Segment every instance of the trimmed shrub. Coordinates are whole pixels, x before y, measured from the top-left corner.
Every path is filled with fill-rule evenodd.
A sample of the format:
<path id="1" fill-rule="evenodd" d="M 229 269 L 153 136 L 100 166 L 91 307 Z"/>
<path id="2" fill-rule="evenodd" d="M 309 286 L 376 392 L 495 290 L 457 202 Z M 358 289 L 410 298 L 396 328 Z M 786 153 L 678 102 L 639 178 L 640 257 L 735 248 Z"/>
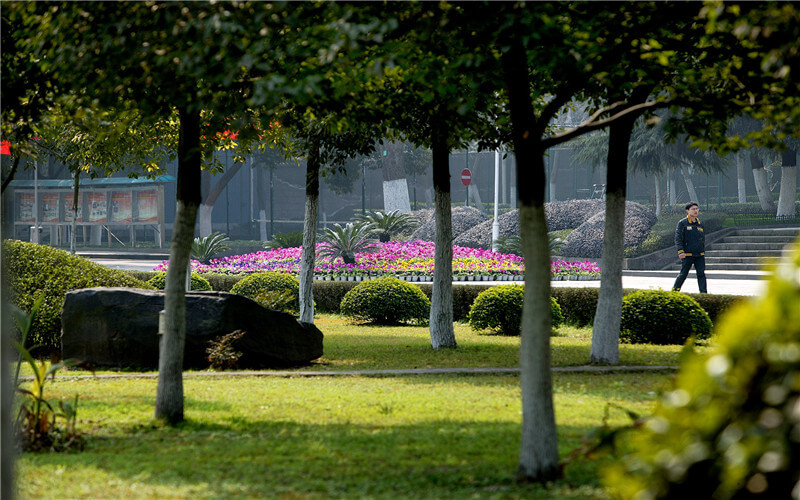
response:
<path id="1" fill-rule="evenodd" d="M 652 290 L 639 290 L 624 297 L 622 305 L 620 339 L 630 343 L 644 343 L 666 345 L 683 345 L 689 337 L 694 336 L 700 340 L 710 337 L 712 323 L 706 311 L 690 296 L 674 291 Z"/>
<path id="2" fill-rule="evenodd" d="M 295 298 L 291 305 L 292 311 L 299 311 L 299 281 L 294 276 L 285 273 L 271 272 L 259 273 L 249 275 L 238 282 L 230 289 L 231 293 L 239 294 L 257 301 L 259 296 L 267 292 L 281 292 L 288 291 L 294 294 Z"/>
<path id="3" fill-rule="evenodd" d="M 207 280 L 211 286 L 213 290 L 220 291 L 230 292 L 234 285 L 246 277 L 244 274 L 233 275 L 214 273 L 202 273 L 201 276 Z"/>
<path id="4" fill-rule="evenodd" d="M 191 290 L 206 291 L 212 290 L 210 283 L 202 276 L 196 273 L 191 273 L 191 283 L 190 288 Z M 146 282 L 151 286 L 159 290 L 164 290 L 166 285 L 166 280 L 167 272 L 163 271 L 158 273 Z"/>
<path id="5" fill-rule="evenodd" d="M 9 293 L 9 301 L 28 314 L 37 297 L 44 296 L 44 301 L 30 331 L 27 341 L 28 346 L 41 346 L 34 350 L 36 356 L 44 356 L 50 354 L 59 355 L 61 350 L 61 312 L 66 292 L 73 290 L 94 287 L 131 287 L 149 289 L 153 288 L 144 282 L 133 278 L 124 272 L 108 268 L 85 259 L 51 247 L 13 240 L 5 240 L 3 244 L 3 266 L 7 274 Z"/>
<path id="6" fill-rule="evenodd" d="M 488 218 L 484 213 L 473 207 L 456 206 L 452 208 L 451 214 L 453 238 L 456 239 Z M 417 240 L 434 241 L 435 231 L 435 218 L 434 209 L 424 209 L 413 212 L 414 216 L 419 223 L 419 225 L 412 235 L 410 240 Z"/>
<path id="7" fill-rule="evenodd" d="M 475 300 L 469 312 L 469 323 L 473 330 L 490 329 L 500 334 L 514 336 L 520 335 L 524 293 L 524 287 L 520 285 L 499 285 L 490 288 L 480 293 Z M 556 327 L 562 323 L 564 318 L 556 298 L 550 297 L 552 326 Z"/>
<path id="8" fill-rule="evenodd" d="M 560 250 L 561 255 L 568 257 L 575 257 L 598 258 L 602 255 L 602 248 L 605 220 L 605 213 L 603 209 L 577 228 L 568 236 Z M 624 248 L 636 246 L 642 243 L 650 232 L 651 228 L 656 222 L 657 218 L 651 210 L 635 202 L 626 201 L 624 228 Z"/>
<path id="9" fill-rule="evenodd" d="M 410 283 L 391 277 L 386 277 L 360 283 L 347 293 L 341 301 L 341 313 L 357 320 L 380 324 L 398 324 L 404 322 L 414 322 L 423 323 L 428 320 L 430 312 L 430 301 L 420 289 Z"/>
<path id="10" fill-rule="evenodd" d="M 716 331 L 714 346 L 708 353 L 688 355 L 682 363 L 673 387 L 660 398 L 653 415 L 634 429 L 622 432 L 618 448 L 627 452 L 605 471 L 605 482 L 615 498 L 763 498 L 780 499 L 797 498 L 800 479 L 800 338 L 800 249 L 796 247 L 793 254 L 781 263 L 782 269 L 771 278 L 764 297 L 736 304 L 721 320 Z"/>

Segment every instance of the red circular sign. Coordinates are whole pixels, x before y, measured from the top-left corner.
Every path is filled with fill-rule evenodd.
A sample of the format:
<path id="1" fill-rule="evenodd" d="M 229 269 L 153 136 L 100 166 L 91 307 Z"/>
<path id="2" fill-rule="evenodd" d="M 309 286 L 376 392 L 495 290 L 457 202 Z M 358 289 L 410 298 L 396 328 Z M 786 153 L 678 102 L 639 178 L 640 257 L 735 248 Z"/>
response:
<path id="1" fill-rule="evenodd" d="M 461 172 L 461 181 L 464 186 L 469 186 L 471 182 L 472 176 L 471 172 L 468 168 L 464 168 Z"/>

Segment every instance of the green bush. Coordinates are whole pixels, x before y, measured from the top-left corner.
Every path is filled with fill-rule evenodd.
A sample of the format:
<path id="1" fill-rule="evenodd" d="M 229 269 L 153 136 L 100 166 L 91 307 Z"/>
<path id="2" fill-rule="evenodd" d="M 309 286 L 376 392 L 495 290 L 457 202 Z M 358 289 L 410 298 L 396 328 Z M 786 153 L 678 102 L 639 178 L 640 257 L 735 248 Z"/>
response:
<path id="1" fill-rule="evenodd" d="M 379 279 L 362 282 L 346 293 L 341 303 L 341 313 L 358 320 L 381 324 L 395 324 L 412 321 L 423 322 L 427 321 L 430 313 L 430 301 L 420 289 L 410 283 L 391 277 L 384 277 Z"/>
<path id="2" fill-rule="evenodd" d="M 59 354 L 61 349 L 60 331 L 61 327 L 61 311 L 66 293 L 71 290 L 94 287 L 131 287 L 148 289 L 153 288 L 143 282 L 133 278 L 121 271 L 107 268 L 82 257 L 71 255 L 67 252 L 50 247 L 13 240 L 7 240 L 2 243 L 3 255 L 3 268 L 6 270 L 9 290 L 9 302 L 26 312 L 30 312 L 31 308 L 37 297 L 43 296 L 44 300 L 28 337 L 25 347 L 41 346 L 33 350 L 35 355 Z"/>
<path id="3" fill-rule="evenodd" d="M 196 273 L 191 273 L 191 290 L 208 291 L 212 290 L 210 283 L 203 277 Z M 167 272 L 163 271 L 158 273 L 147 281 L 150 286 L 159 290 L 164 290 L 166 285 L 166 280 Z"/>
<path id="4" fill-rule="evenodd" d="M 492 287 L 482 292 L 476 297 L 468 316 L 470 327 L 475 330 L 490 329 L 503 335 L 520 336 L 524 293 L 524 287 L 520 285 L 501 285 Z M 552 326 L 556 327 L 564 321 L 560 306 L 555 298 L 550 297 Z"/>
<path id="5" fill-rule="evenodd" d="M 295 311 L 299 311 L 299 281 L 293 276 L 287 273 L 273 272 L 263 272 L 249 275 L 238 282 L 232 287 L 230 291 L 257 301 L 259 296 L 263 296 L 264 292 L 280 292 L 289 291 L 294 295 L 294 299 L 291 304 L 291 310 Z"/>
<path id="6" fill-rule="evenodd" d="M 661 397 L 652 416 L 634 429 L 622 433 L 618 444 L 627 454 L 614 461 L 605 474 L 605 482 L 617 498 L 765 498 L 797 498 L 800 480 L 800 333 L 800 250 L 796 245 L 794 255 L 781 262 L 782 270 L 771 278 L 764 297 L 736 304 L 721 320 L 717 327 L 714 346 L 708 353 L 688 355 L 682 364 L 672 389 Z"/>
<path id="7" fill-rule="evenodd" d="M 213 290 L 220 291 L 230 292 L 234 285 L 246 277 L 246 275 L 240 274 L 228 275 L 230 274 L 210 273 L 202 273 L 201 276 L 205 278 L 210 284 Z"/>
<path id="8" fill-rule="evenodd" d="M 713 324 L 708 315 L 696 301 L 688 295 L 673 291 L 653 290 L 640 290 L 625 296 L 622 303 L 620 340 L 632 343 L 644 343 L 668 345 L 683 345 L 689 337 L 694 336 L 698 339 L 709 338 Z"/>

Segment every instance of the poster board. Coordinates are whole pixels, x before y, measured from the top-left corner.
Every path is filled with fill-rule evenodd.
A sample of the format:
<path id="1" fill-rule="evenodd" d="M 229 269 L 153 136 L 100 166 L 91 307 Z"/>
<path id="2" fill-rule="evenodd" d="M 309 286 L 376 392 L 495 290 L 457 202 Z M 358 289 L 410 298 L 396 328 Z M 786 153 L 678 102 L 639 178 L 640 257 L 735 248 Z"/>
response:
<path id="1" fill-rule="evenodd" d="M 138 215 L 137 222 L 158 222 L 158 195 L 156 190 L 150 191 L 138 191 Z"/>
<path id="2" fill-rule="evenodd" d="M 41 194 L 42 202 L 42 214 L 41 223 L 55 223 L 60 221 L 59 212 L 59 193 L 45 193 Z"/>
<path id="3" fill-rule="evenodd" d="M 104 192 L 94 192 L 89 194 L 89 222 L 107 222 L 107 194 Z"/>
<path id="4" fill-rule="evenodd" d="M 129 191 L 120 192 L 116 191 L 112 193 L 112 205 L 111 222 L 125 223 L 126 222 L 132 222 L 133 218 L 132 209 L 132 193 Z"/>
<path id="5" fill-rule="evenodd" d="M 65 196 L 64 205 L 64 218 L 65 222 L 72 222 L 74 213 L 73 206 L 73 201 L 74 197 L 70 192 Z M 79 192 L 79 197 L 77 211 L 77 217 L 76 222 L 83 222 L 83 208 L 84 194 Z"/>
<path id="6" fill-rule="evenodd" d="M 27 223 L 35 221 L 34 212 L 34 207 L 35 197 L 34 193 L 21 193 L 19 196 L 19 200 L 18 221 Z"/>

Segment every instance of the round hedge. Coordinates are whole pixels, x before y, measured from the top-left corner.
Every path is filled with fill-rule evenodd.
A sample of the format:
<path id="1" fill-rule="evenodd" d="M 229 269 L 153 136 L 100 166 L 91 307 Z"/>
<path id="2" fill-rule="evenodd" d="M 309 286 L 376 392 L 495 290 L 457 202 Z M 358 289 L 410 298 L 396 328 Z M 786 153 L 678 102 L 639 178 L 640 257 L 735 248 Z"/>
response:
<path id="1" fill-rule="evenodd" d="M 683 345 L 689 337 L 694 336 L 698 339 L 709 338 L 712 328 L 712 323 L 709 316 L 696 300 L 685 294 L 675 291 L 651 290 L 640 290 L 624 297 L 621 310 L 620 340 L 631 343 L 644 343 L 666 345 Z"/>
<path id="2" fill-rule="evenodd" d="M 191 290 L 208 291 L 212 290 L 210 283 L 203 277 L 196 273 L 191 273 Z M 148 284 L 157 289 L 164 290 L 166 285 L 166 279 L 167 273 L 163 271 L 158 273 L 147 281 Z"/>
<path id="3" fill-rule="evenodd" d="M 472 330 L 481 330 L 490 329 L 503 335 L 516 336 L 520 335 L 521 329 L 522 313 L 524 297 L 524 287 L 519 285 L 498 285 L 479 293 L 470 309 L 468 320 Z M 554 297 L 550 297 L 551 305 L 551 316 L 552 326 L 556 327 L 564 322 L 564 317 L 557 301 Z"/>
<path id="4" fill-rule="evenodd" d="M 276 292 L 281 293 L 287 291 L 293 293 L 294 299 L 290 305 L 292 310 L 299 311 L 299 281 L 293 276 L 286 273 L 270 272 L 252 274 L 236 283 L 231 289 L 231 293 L 242 295 L 256 301 L 263 297 L 266 292 Z"/>
<path id="5" fill-rule="evenodd" d="M 800 338 L 800 248 L 796 246 L 793 256 L 785 258 L 768 284 L 766 295 L 756 300 L 739 302 L 721 317 L 716 329 L 715 342 L 709 351 L 685 357 L 672 387 L 660 397 L 653 414 L 645 422 L 621 434 L 615 448 L 627 452 L 609 464 L 603 475 L 612 497 L 621 499 L 654 498 L 780 499 L 797 498 L 800 487 Z"/>
<path id="6" fill-rule="evenodd" d="M 108 268 L 85 259 L 51 247 L 13 240 L 6 240 L 2 242 L 3 250 L 3 267 L 7 274 L 10 302 L 28 314 L 37 297 L 44 296 L 44 301 L 26 341 L 27 347 L 40 346 L 33 351 L 38 357 L 52 354 L 59 355 L 61 350 L 61 312 L 66 293 L 71 290 L 95 287 L 129 287 L 151 289 L 145 282 L 135 279 L 123 271 Z"/>
<path id="7" fill-rule="evenodd" d="M 356 286 L 346 293 L 341 302 L 340 309 L 342 314 L 358 320 L 379 324 L 398 324 L 404 322 L 426 322 L 429 317 L 431 303 L 419 287 L 393 277 L 385 277 L 363 282 Z"/>

